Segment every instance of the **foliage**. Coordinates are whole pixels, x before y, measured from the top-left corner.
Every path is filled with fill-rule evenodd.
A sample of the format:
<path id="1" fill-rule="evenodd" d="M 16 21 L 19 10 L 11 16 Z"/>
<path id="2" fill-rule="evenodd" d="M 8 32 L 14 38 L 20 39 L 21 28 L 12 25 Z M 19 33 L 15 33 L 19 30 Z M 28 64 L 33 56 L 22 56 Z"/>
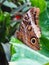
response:
<path id="1" fill-rule="evenodd" d="M 2 13 L 4 12 L 0 11 L 0 42 L 5 42 L 6 37 L 8 39 L 7 37 L 9 33 L 10 23 L 10 14 L 6 12 Z"/>
<path id="2" fill-rule="evenodd" d="M 44 64 L 47 65 L 49 65 L 49 63 Z"/>
<path id="3" fill-rule="evenodd" d="M 46 8 L 46 4 L 45 0 L 30 0 L 32 6 L 39 7 L 40 9 L 40 13 L 42 13 Z"/>
<path id="4" fill-rule="evenodd" d="M 41 40 L 47 49 L 49 50 L 49 8 L 47 3 L 47 7 L 45 11 L 41 14 L 40 15 L 40 20 L 39 18 L 40 22 L 40 25 L 42 33 Z M 49 2 L 48 1 L 48 3 L 49 3 Z M 41 42 L 40 41 L 40 43 L 41 43 Z"/>
<path id="5" fill-rule="evenodd" d="M 49 61 L 49 59 L 41 54 L 38 53 L 37 51 L 35 51 L 29 48 L 30 48 L 23 44 L 20 41 L 19 42 L 16 42 L 16 40 L 18 41 L 18 39 L 13 38 L 11 39 L 11 43 L 13 45 L 13 48 L 15 50 L 14 54 L 12 55 L 11 61 L 15 61 L 18 62 L 19 60 L 21 60 L 20 62 L 22 62 L 22 59 L 25 59 L 26 60 L 26 59 L 29 59 L 33 61 L 36 63 L 36 60 L 38 63 L 41 63 L 42 65 L 46 63 Z M 15 42 L 13 43 L 12 40 L 15 40 Z M 33 65 L 36 65 L 36 64 L 33 64 Z M 42 60 L 42 59 L 44 59 Z M 25 63 L 26 63 L 26 62 Z M 22 64 L 21 64 L 22 65 Z M 27 65 L 27 64 L 26 64 Z M 38 64 L 37 65 L 38 65 Z"/>
<path id="6" fill-rule="evenodd" d="M 16 22 L 12 22 L 11 19 L 11 17 L 9 13 L 8 12 L 4 12 L 0 11 L 0 42 L 6 43 L 4 42 L 9 42 L 10 38 L 14 33 L 16 29 L 18 23 Z M 14 23 L 14 25 L 12 24 Z"/>

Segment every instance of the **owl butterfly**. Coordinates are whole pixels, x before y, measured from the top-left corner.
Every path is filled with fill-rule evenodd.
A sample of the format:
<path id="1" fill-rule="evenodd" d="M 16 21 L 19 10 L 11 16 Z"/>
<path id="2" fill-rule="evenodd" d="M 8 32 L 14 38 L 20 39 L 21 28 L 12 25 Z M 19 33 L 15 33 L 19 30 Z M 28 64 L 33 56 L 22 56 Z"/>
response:
<path id="1" fill-rule="evenodd" d="M 33 7 L 35 8 L 30 8 L 28 12 L 23 15 L 23 18 L 19 28 L 19 31 L 16 32 L 17 38 L 26 44 L 26 45 L 35 50 L 39 50 L 40 48 L 39 43 L 39 39 L 41 35 L 41 33 L 38 22 L 39 12 L 40 11 L 39 8 L 37 8 Z"/>

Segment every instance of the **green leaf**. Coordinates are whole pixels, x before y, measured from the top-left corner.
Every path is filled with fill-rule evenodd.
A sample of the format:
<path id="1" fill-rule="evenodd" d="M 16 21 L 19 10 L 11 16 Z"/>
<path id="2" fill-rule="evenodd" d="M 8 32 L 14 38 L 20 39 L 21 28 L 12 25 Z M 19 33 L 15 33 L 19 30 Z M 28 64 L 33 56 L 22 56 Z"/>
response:
<path id="1" fill-rule="evenodd" d="M 47 49 L 48 51 L 49 49 L 49 8 L 46 8 L 46 10 L 42 13 L 40 15 L 40 20 L 39 18 L 40 23 L 39 23 L 41 28 L 42 36 L 40 40 L 43 41 L 39 43 L 43 44 Z M 48 7 L 48 5 L 46 6 Z"/>
<path id="2" fill-rule="evenodd" d="M 40 13 L 42 13 L 46 8 L 46 4 L 45 0 L 30 0 L 32 6 L 39 7 L 40 9 Z"/>
<path id="3" fill-rule="evenodd" d="M 40 42 L 40 50 L 38 52 L 43 55 L 49 58 L 49 40 L 43 35 L 41 35 Z"/>
<path id="4" fill-rule="evenodd" d="M 17 44 L 22 44 L 22 42 L 16 38 L 12 37 L 11 38 L 10 44 L 11 43 L 12 44 L 16 43 Z"/>
<path id="5" fill-rule="evenodd" d="M 16 53 L 16 51 L 14 47 L 13 46 L 12 44 L 10 48 L 11 56 Z"/>
<path id="6" fill-rule="evenodd" d="M 3 22 L 5 17 L 4 18 L 4 14 L 1 10 L 0 13 L 0 22 Z"/>
<path id="7" fill-rule="evenodd" d="M 49 65 L 49 63 L 45 63 L 47 64 L 43 64 L 45 65 Z"/>
<path id="8" fill-rule="evenodd" d="M 5 42 L 6 40 L 6 38 L 9 34 L 10 20 L 10 14 L 9 13 L 0 11 L 0 42 Z"/>
<path id="9" fill-rule="evenodd" d="M 19 61 L 22 63 L 23 62 L 24 63 L 24 62 L 26 60 L 28 63 L 29 61 L 27 61 L 29 59 L 29 60 L 32 60 L 34 64 L 33 65 L 36 65 L 37 64 L 37 65 L 40 65 L 40 64 L 42 65 L 46 63 L 49 61 L 49 59 L 38 52 L 29 48 L 30 48 L 23 44 L 16 44 L 14 45 L 14 43 L 13 43 L 13 46 L 16 51 L 16 53 L 12 55 L 11 61 L 15 61 L 19 63 Z M 26 62 L 25 62 L 25 65 L 28 65 L 28 64 L 26 64 Z M 21 65 L 24 65 L 24 64 L 21 64 Z M 31 62 L 30 63 L 31 64 Z M 24 60 L 24 61 L 23 61 Z M 37 63 L 36 63 L 37 62 Z M 20 64 L 19 65 L 20 65 Z"/>
<path id="10" fill-rule="evenodd" d="M 10 40 L 11 45 L 10 50 L 11 48 L 10 53 L 11 51 L 11 57 L 15 52 L 16 54 L 16 51 L 14 47 L 14 44 L 23 44 L 21 41 L 16 38 L 12 37 L 11 38 L 11 42 Z"/>
<path id="11" fill-rule="evenodd" d="M 43 45 L 43 47 L 44 45 L 49 52 L 49 39 L 48 39 L 44 36 L 42 34 L 40 41 L 41 39 L 41 41 Z"/>

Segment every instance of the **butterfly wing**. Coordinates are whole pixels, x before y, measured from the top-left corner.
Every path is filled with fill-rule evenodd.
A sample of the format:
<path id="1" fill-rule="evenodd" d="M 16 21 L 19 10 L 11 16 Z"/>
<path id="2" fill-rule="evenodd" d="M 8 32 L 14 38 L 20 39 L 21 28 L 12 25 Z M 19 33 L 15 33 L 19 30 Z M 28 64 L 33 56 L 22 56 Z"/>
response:
<path id="1" fill-rule="evenodd" d="M 39 40 L 41 32 L 38 24 L 38 19 L 37 19 L 39 15 L 39 11 L 38 8 L 31 8 L 25 15 L 24 13 L 23 20 L 20 25 L 19 31 L 17 31 L 17 38 L 24 42 L 25 44 L 35 50 L 39 50 L 40 48 L 39 44 Z M 38 13 L 37 14 L 37 12 L 38 12 Z M 37 17 L 37 18 L 36 19 L 36 17 Z M 38 32 L 38 33 L 37 34 L 37 32 Z"/>

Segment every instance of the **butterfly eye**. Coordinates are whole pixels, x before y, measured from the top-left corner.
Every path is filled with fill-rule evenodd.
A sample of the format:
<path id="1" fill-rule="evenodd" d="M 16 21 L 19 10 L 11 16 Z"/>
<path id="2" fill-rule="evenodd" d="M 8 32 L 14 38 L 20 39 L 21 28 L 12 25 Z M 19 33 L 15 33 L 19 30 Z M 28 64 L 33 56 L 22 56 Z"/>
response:
<path id="1" fill-rule="evenodd" d="M 33 39 L 32 37 L 31 42 L 33 45 L 36 41 L 36 39 L 34 38 Z"/>

